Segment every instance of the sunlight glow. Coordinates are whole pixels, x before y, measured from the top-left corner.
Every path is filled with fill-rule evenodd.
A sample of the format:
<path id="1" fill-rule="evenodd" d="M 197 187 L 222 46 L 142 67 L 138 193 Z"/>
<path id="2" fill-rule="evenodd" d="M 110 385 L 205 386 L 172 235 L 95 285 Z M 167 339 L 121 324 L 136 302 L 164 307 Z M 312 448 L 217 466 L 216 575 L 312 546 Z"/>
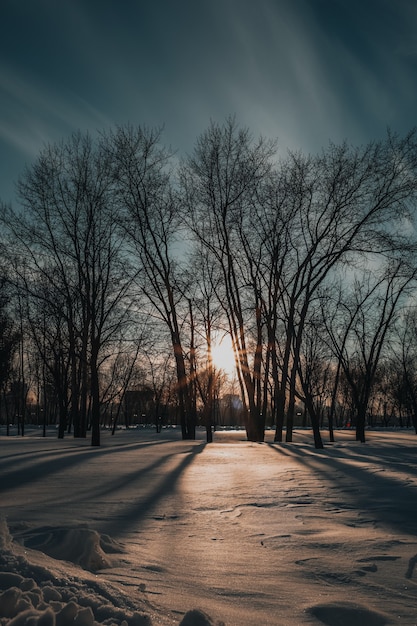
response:
<path id="1" fill-rule="evenodd" d="M 231 339 L 229 335 L 225 335 L 214 340 L 212 347 L 212 353 L 213 363 L 216 369 L 221 369 L 228 375 L 232 376 L 236 373 L 235 360 Z"/>

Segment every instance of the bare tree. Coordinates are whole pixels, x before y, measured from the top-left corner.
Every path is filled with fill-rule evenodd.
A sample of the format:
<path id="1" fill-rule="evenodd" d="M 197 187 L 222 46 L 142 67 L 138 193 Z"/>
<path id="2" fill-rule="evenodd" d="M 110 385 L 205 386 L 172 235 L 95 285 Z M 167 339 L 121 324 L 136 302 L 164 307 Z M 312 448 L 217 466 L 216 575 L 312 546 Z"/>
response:
<path id="1" fill-rule="evenodd" d="M 331 338 L 333 350 L 339 360 L 345 380 L 349 387 L 356 414 L 356 439 L 365 443 L 365 434 L 366 418 L 374 382 L 387 337 L 398 315 L 398 309 L 409 288 L 413 288 L 417 271 L 400 260 L 392 262 L 384 269 L 375 272 L 374 276 L 368 271 L 366 277 L 354 282 L 351 296 L 343 300 L 343 308 L 345 321 L 342 332 L 338 331 L 339 325 L 334 328 L 328 323 L 327 327 Z"/>
<path id="2" fill-rule="evenodd" d="M 107 137 L 108 144 L 115 168 L 119 201 L 123 209 L 120 222 L 124 230 L 140 272 L 140 279 L 137 283 L 141 296 L 151 307 L 154 314 L 165 323 L 169 331 L 177 372 L 177 389 L 183 439 L 195 439 L 196 417 L 193 396 L 193 385 L 186 359 L 186 349 L 183 342 L 189 342 L 189 337 L 184 337 L 183 320 L 189 315 L 187 289 L 180 261 L 182 254 L 178 249 L 182 226 L 182 219 L 177 200 L 172 190 L 168 167 L 169 155 L 160 145 L 161 131 L 121 126 Z"/>
<path id="3" fill-rule="evenodd" d="M 412 423 L 417 434 L 417 314 L 413 303 L 404 313 L 396 327 L 396 333 L 395 342 L 396 350 L 391 350 L 391 365 L 395 374 L 394 384 L 391 384 L 391 394 L 395 396 L 398 402 L 404 405 L 411 415 Z"/>
<path id="4" fill-rule="evenodd" d="M 237 370 L 246 411 L 246 432 L 249 440 L 263 441 L 265 418 L 262 412 L 263 402 L 261 378 L 263 339 L 262 305 L 259 288 L 260 274 L 260 248 L 251 219 L 252 210 L 259 187 L 271 171 L 271 161 L 275 145 L 262 139 L 255 143 L 246 129 L 239 129 L 234 119 L 230 117 L 223 126 L 213 123 L 197 140 L 193 155 L 183 163 L 181 178 L 184 203 L 189 217 L 188 222 L 198 240 L 208 251 L 221 277 L 217 295 L 227 317 L 229 329 L 236 355 Z"/>
<path id="5" fill-rule="evenodd" d="M 206 443 L 211 443 L 213 439 L 213 426 L 215 422 L 215 399 L 216 391 L 220 378 L 220 373 L 216 370 L 213 360 L 213 343 L 215 335 L 224 332 L 224 319 L 223 310 L 217 297 L 221 280 L 217 267 L 212 264 L 209 254 L 206 248 L 200 244 L 191 259 L 191 265 L 194 277 L 193 281 L 194 291 L 192 298 L 193 307 L 196 313 L 195 326 L 196 333 L 200 338 L 196 347 L 196 362 L 195 379 L 200 401 L 202 405 L 203 420 L 206 430 Z"/>
<path id="6" fill-rule="evenodd" d="M 310 313 L 306 322 L 298 365 L 299 390 L 296 390 L 296 395 L 304 404 L 308 411 L 309 416 L 322 426 L 325 416 L 329 417 L 328 408 L 328 402 L 331 395 L 331 390 L 333 379 L 333 364 L 329 350 L 322 338 L 321 327 L 322 323 L 318 311 Z M 334 441 L 333 425 L 331 419 L 328 419 L 330 441 Z"/>
<path id="7" fill-rule="evenodd" d="M 77 133 L 67 141 L 46 147 L 32 167 L 26 169 L 18 184 L 18 195 L 21 205 L 21 210 L 3 207 L 1 221 L 18 256 L 16 264 L 18 279 L 40 304 L 47 296 L 51 311 L 56 298 L 62 308 L 57 313 L 65 317 L 71 372 L 71 411 L 75 435 L 84 436 L 87 426 L 87 408 L 91 405 L 92 446 L 100 445 L 100 399 L 99 364 L 103 348 L 113 335 L 126 314 L 125 299 L 130 282 L 126 270 L 127 260 L 123 255 L 123 241 L 119 235 L 115 213 L 117 206 L 114 195 L 113 166 L 101 143 L 94 144 L 90 136 Z M 43 287 L 40 296 L 37 287 L 41 280 Z"/>
<path id="8" fill-rule="evenodd" d="M 2 400 L 6 395 L 10 383 L 13 361 L 20 344 L 20 333 L 8 307 L 11 295 L 10 294 L 7 281 L 5 277 L 1 277 L 0 280 L 0 422 L 2 415 L 1 408 Z M 9 419 L 7 419 L 7 434 L 9 434 Z"/>
<path id="9" fill-rule="evenodd" d="M 280 405 L 275 440 L 281 441 L 286 391 L 289 387 L 289 406 L 286 439 L 291 441 L 297 371 L 307 315 L 318 290 L 328 281 L 341 265 L 352 261 L 368 251 L 384 253 L 390 250 L 409 247 L 409 241 L 401 233 L 402 217 L 408 213 L 408 203 L 415 196 L 416 184 L 413 172 L 416 155 L 415 132 L 402 139 L 389 135 L 386 141 L 355 149 L 343 144 L 339 146 L 332 145 L 318 157 L 308 157 L 298 154 L 291 154 L 287 166 L 288 202 L 296 209 L 291 224 L 291 244 L 288 248 L 284 269 L 281 273 L 281 304 L 285 335 L 281 373 Z M 318 422 L 311 416 L 316 448 L 322 446 Z"/>

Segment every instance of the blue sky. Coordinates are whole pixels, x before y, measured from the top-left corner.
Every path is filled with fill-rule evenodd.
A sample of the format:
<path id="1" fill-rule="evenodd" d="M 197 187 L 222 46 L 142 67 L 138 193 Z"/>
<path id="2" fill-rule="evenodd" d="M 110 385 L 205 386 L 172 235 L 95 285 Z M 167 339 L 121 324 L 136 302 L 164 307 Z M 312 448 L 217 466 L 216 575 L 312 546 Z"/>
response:
<path id="1" fill-rule="evenodd" d="M 314 153 L 331 140 L 363 143 L 383 136 L 388 126 L 402 134 L 416 125 L 417 97 L 417 2 L 413 0 L 0 0 L 0 199 L 14 202 L 14 183 L 26 164 L 30 165 L 45 143 L 57 141 L 78 129 L 94 131 L 125 123 L 165 126 L 164 141 L 181 154 L 191 151 L 196 138 L 212 120 L 221 122 L 233 113 L 240 124 L 259 134 L 278 139 L 279 149 L 295 148 Z"/>

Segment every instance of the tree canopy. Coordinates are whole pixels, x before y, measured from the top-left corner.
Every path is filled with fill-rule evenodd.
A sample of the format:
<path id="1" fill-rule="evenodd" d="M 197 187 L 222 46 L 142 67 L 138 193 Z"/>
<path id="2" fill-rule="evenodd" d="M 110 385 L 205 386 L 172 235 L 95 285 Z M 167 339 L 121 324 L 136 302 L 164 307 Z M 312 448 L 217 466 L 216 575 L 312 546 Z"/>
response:
<path id="1" fill-rule="evenodd" d="M 389 132 L 384 140 L 359 147 L 330 144 L 317 155 L 280 154 L 277 142 L 254 136 L 230 117 L 222 125 L 212 122 L 196 141 L 193 152 L 181 159 L 163 146 L 162 130 L 127 125 L 96 135 L 77 133 L 57 144 L 46 146 L 17 182 L 18 204 L 1 206 L 1 265 L 11 304 L 6 317 L 0 318 L 3 409 L 16 413 L 12 384 L 25 388 L 46 419 L 57 420 L 61 438 L 67 430 L 82 438 L 90 429 L 92 445 L 100 445 L 100 425 L 115 424 L 121 414 L 153 411 L 152 420 L 159 426 L 162 419 L 179 420 L 184 438 L 194 438 L 197 424 L 204 424 L 210 441 L 221 394 L 235 397 L 249 440 L 263 441 L 266 426 L 275 428 L 275 441 L 291 441 L 297 412 L 312 427 L 315 447 L 322 447 L 322 428 L 348 422 L 356 426 L 356 437 L 363 442 L 369 415 L 381 409 L 381 397 L 393 413 L 415 420 L 414 372 L 400 339 L 406 337 L 415 307 L 416 248 L 415 225 L 417 138 L 415 129 L 402 138 Z M 236 379 L 227 383 L 212 358 L 213 337 L 230 335 L 236 363 Z M 382 386 L 384 368 L 398 371 L 397 391 Z M 399 404 L 400 388 L 407 390 Z"/>

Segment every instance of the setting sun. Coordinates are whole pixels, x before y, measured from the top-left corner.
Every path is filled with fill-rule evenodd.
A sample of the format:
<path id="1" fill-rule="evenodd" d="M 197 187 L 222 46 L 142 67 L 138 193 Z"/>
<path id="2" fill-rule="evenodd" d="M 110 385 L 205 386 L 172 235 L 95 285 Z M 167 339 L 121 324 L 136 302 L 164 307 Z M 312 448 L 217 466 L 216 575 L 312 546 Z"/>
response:
<path id="1" fill-rule="evenodd" d="M 213 364 L 218 369 L 223 370 L 226 374 L 231 375 L 236 373 L 235 359 L 231 339 L 229 335 L 224 335 L 223 337 L 213 342 L 212 351 Z"/>

